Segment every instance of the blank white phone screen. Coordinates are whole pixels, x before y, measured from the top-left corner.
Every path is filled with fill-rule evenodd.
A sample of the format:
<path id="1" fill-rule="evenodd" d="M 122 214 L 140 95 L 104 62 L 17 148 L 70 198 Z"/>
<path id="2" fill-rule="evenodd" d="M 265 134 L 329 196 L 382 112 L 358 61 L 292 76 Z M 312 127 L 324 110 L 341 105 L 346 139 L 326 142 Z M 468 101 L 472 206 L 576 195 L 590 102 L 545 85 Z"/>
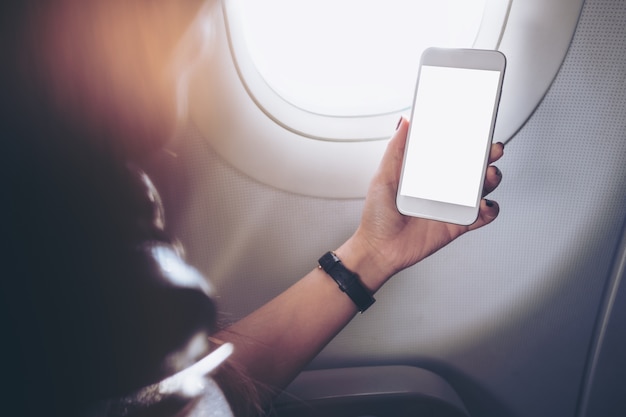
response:
<path id="1" fill-rule="evenodd" d="M 400 195 L 466 206 L 474 206 L 480 190 L 486 143 L 489 137 L 500 76 L 500 71 L 428 66 L 422 66 L 414 108 Z"/>

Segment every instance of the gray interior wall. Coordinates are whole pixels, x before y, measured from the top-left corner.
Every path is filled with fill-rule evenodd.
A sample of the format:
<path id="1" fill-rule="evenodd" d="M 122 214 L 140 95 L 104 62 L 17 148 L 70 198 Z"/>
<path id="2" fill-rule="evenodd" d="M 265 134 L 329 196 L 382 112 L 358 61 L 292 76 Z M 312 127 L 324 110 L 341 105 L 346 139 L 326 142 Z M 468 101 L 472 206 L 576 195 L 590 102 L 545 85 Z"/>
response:
<path id="1" fill-rule="evenodd" d="M 581 393 L 578 417 L 605 416 L 622 416 L 626 415 L 626 346 L 625 330 L 626 326 L 626 235 L 623 234 L 622 243 L 616 255 L 613 271 L 607 286 L 604 303 L 601 307 L 593 345 L 591 346 L 587 369 L 587 377 Z"/>
<path id="2" fill-rule="evenodd" d="M 576 415 L 590 347 L 626 215 L 626 2 L 615 0 L 587 0 L 570 51 L 551 89 L 531 119 L 507 145 L 505 158 L 498 164 L 505 176 L 501 187 L 493 196 L 501 205 L 501 216 L 493 225 L 463 238 L 416 266 L 399 274 L 377 296 L 378 301 L 365 315 L 357 317 L 310 367 L 315 368 L 377 364 L 412 364 L 426 367 L 445 377 L 456 388 L 472 415 L 523 417 Z M 167 152 L 160 154 L 147 166 L 164 198 L 170 230 L 185 243 L 189 260 L 208 276 L 216 288 L 224 322 L 234 321 L 256 308 L 316 266 L 316 258 L 344 241 L 358 224 L 362 200 L 325 200 L 285 193 L 255 182 L 224 163 L 191 125 L 182 130 Z"/>

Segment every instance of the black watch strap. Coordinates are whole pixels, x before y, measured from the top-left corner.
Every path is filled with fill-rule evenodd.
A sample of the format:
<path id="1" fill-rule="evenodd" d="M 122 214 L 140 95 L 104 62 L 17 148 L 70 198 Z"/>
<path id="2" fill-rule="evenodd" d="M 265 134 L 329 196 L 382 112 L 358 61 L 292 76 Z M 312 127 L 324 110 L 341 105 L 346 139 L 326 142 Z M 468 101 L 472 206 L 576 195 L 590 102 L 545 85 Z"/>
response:
<path id="1" fill-rule="evenodd" d="M 338 257 L 330 250 L 320 258 L 318 262 L 321 268 L 336 281 L 340 289 L 348 295 L 362 314 L 367 309 L 376 301 L 369 292 L 363 285 L 357 275 L 346 268 Z"/>

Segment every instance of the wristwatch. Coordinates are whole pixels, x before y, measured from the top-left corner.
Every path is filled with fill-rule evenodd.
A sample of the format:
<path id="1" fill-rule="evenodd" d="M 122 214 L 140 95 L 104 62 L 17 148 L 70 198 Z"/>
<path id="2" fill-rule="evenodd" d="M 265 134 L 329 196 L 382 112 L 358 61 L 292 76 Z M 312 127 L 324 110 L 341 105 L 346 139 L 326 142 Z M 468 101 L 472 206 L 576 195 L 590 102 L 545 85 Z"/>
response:
<path id="1" fill-rule="evenodd" d="M 357 274 L 347 269 L 333 251 L 329 251 L 322 256 L 319 260 L 319 267 L 322 269 L 335 280 L 341 290 L 348 295 L 357 307 L 361 314 L 370 307 L 375 302 L 374 298 L 362 284 Z"/>

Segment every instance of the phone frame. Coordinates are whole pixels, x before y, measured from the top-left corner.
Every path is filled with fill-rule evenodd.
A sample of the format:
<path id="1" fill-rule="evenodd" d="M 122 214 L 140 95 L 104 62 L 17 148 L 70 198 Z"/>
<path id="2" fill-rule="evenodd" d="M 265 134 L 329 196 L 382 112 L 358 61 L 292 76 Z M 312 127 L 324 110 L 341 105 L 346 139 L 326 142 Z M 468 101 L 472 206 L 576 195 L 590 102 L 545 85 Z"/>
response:
<path id="1" fill-rule="evenodd" d="M 500 73 L 488 137 L 484 141 L 484 157 L 479 189 L 473 206 L 467 206 L 409 196 L 401 194 L 407 160 L 408 148 L 411 137 L 412 122 L 409 129 L 396 200 L 397 209 L 405 215 L 464 225 L 472 224 L 477 219 L 482 198 L 482 190 L 493 136 L 506 65 L 506 57 L 501 52 L 493 50 L 474 49 L 428 48 L 423 53 L 421 57 L 417 82 L 413 99 L 413 106 L 411 114 L 411 120 L 413 123 L 416 99 L 419 93 L 421 75 L 423 66 L 431 66 L 499 71 Z"/>

